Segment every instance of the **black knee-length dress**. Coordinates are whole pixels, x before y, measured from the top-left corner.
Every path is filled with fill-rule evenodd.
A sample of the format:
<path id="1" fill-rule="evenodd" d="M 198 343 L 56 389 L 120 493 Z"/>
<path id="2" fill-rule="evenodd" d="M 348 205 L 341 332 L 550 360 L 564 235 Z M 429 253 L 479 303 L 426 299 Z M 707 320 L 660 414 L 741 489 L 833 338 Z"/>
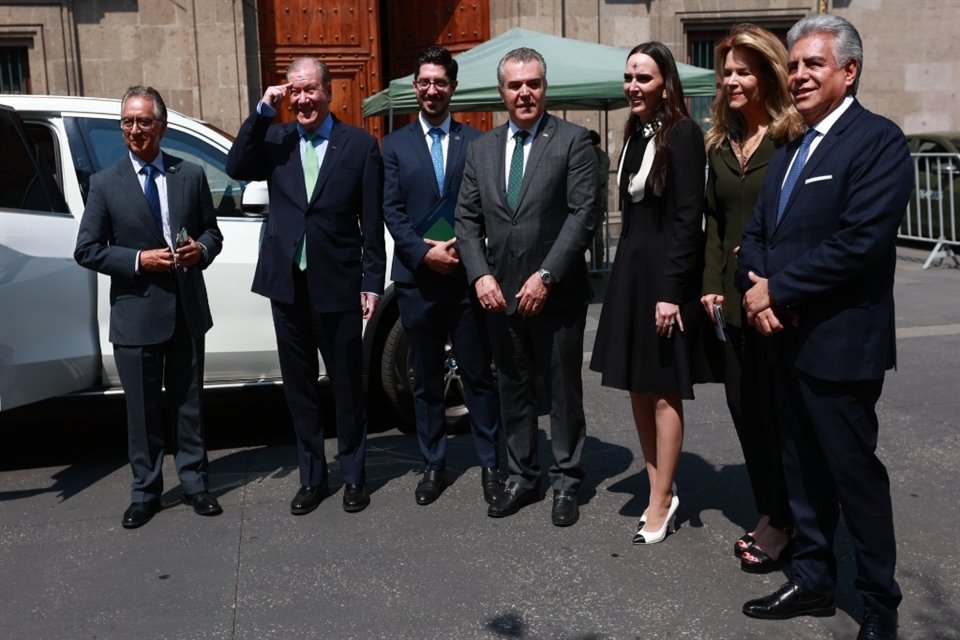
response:
<path id="1" fill-rule="evenodd" d="M 682 120 L 675 125 L 668 138 L 670 161 L 666 187 L 661 197 L 653 194 L 648 180 L 643 199 L 635 204 L 627 191 L 629 177 L 637 173 L 649 141 L 640 131 L 633 135 L 621 161 L 620 188 L 623 215 L 621 232 L 599 322 L 590 368 L 601 373 L 601 383 L 605 386 L 641 393 L 677 394 L 686 399 L 693 399 L 693 383 L 702 381 L 693 351 L 698 348 L 703 312 L 699 304 L 703 249 L 703 205 L 706 161 L 702 131 L 692 120 Z M 680 305 L 685 332 L 674 331 L 671 338 L 657 336 L 654 309 L 658 300 Z"/>

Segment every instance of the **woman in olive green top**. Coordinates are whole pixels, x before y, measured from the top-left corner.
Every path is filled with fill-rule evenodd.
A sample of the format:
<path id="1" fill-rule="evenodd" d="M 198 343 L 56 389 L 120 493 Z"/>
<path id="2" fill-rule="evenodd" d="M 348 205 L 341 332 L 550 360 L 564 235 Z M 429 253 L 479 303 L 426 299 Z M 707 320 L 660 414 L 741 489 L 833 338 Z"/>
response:
<path id="1" fill-rule="evenodd" d="M 803 132 L 802 120 L 791 104 L 787 88 L 786 51 L 783 44 L 767 30 L 751 25 L 738 25 L 716 48 L 716 67 L 721 88 L 712 106 L 711 127 L 706 136 L 709 165 L 707 188 L 707 233 L 702 304 L 716 326 L 720 320 L 714 312 L 719 306 L 725 326 L 724 370 L 727 401 L 741 444 L 759 516 L 757 525 L 737 541 L 733 551 L 741 560 L 741 569 L 750 572 L 763 572 L 775 569 L 789 542 L 791 519 L 784 485 L 774 407 L 758 333 L 746 324 L 741 305 L 741 293 L 735 288 L 736 258 L 744 225 L 751 215 L 763 182 L 769 160 L 777 148 Z"/>

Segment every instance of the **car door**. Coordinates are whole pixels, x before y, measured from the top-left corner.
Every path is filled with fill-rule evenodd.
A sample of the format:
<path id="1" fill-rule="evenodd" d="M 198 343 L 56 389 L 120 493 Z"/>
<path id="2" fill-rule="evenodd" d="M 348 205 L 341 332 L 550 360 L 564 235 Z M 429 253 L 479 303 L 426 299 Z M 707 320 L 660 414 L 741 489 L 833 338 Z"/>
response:
<path id="1" fill-rule="evenodd" d="M 205 338 L 204 380 L 207 387 L 280 380 L 280 372 L 269 300 L 250 291 L 258 255 L 264 220 L 261 216 L 246 216 L 241 211 L 241 197 L 246 184 L 232 179 L 224 171 L 230 140 L 202 123 L 171 117 L 161 144 L 163 151 L 201 166 L 206 174 L 224 241 L 221 253 L 203 273 L 214 325 Z M 64 121 L 84 199 L 90 174 L 111 164 L 127 152 L 119 131 L 118 116 L 99 117 L 64 114 Z M 104 380 L 112 386 L 118 383 L 111 347 L 107 344 L 104 349 Z M 100 314 L 108 313 L 107 286 L 102 283 L 100 297 Z"/>
<path id="2" fill-rule="evenodd" d="M 41 159 L 24 131 L 22 123 L 14 111 L 0 106 L 0 227 L 0 411 L 48 398 L 88 388 L 96 383 L 100 369 L 96 316 L 96 275 L 78 266 L 73 258 L 77 227 L 58 189 L 49 166 Z"/>

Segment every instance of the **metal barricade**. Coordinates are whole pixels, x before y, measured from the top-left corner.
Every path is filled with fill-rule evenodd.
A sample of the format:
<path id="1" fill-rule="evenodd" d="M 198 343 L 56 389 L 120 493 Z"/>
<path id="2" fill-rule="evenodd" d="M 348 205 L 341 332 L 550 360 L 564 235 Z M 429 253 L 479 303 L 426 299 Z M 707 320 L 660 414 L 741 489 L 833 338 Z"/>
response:
<path id="1" fill-rule="evenodd" d="M 955 264 L 960 265 L 960 260 L 953 249 L 960 248 L 960 222 L 957 217 L 960 211 L 960 154 L 944 153 L 913 153 L 915 187 L 899 230 L 898 239 L 934 244 L 933 248 L 922 267 L 926 269 L 936 260 L 952 258 Z"/>

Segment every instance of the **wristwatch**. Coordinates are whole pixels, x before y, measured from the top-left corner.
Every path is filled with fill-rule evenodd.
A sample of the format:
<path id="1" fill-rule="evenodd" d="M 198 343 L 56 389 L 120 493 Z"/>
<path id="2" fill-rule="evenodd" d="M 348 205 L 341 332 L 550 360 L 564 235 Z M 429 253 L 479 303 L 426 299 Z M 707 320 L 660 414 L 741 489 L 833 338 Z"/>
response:
<path id="1" fill-rule="evenodd" d="M 545 269 L 541 268 L 538 272 L 538 274 L 545 285 L 551 285 L 555 283 L 555 279 L 551 273 Z"/>

